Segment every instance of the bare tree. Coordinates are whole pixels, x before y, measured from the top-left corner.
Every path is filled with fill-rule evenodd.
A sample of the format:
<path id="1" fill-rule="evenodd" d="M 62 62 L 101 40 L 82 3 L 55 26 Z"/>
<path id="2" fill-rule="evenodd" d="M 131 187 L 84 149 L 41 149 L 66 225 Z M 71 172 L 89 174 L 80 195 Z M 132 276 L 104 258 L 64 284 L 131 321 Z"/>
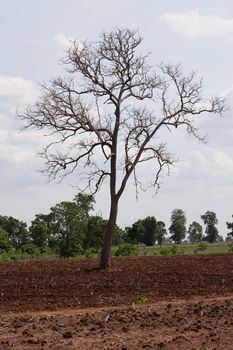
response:
<path id="1" fill-rule="evenodd" d="M 100 261 L 100 267 L 105 268 L 109 266 L 112 241 L 116 224 L 119 200 L 130 177 L 133 179 L 137 191 L 141 188 L 142 182 L 138 176 L 138 170 L 143 162 L 153 162 L 154 176 L 151 186 L 159 187 L 159 175 L 164 167 L 170 167 L 174 161 L 171 155 L 166 149 L 166 144 L 158 140 L 162 129 L 166 128 L 170 130 L 183 126 L 198 140 L 204 141 L 194 124 L 195 118 L 204 113 L 221 114 L 224 110 L 224 101 L 218 97 L 211 98 L 207 101 L 202 99 L 202 81 L 196 81 L 194 72 L 187 76 L 183 74 L 180 65 L 162 64 L 154 69 L 147 64 L 148 55 L 136 54 L 143 40 L 137 32 L 126 29 L 117 29 L 112 32 L 102 34 L 98 42 L 91 43 L 85 42 L 81 44 L 77 41 L 73 42 L 63 63 L 67 68 L 69 78 L 57 78 L 42 87 L 42 96 L 33 106 L 29 106 L 25 112 L 19 117 L 26 121 L 26 128 L 46 129 L 52 134 L 56 136 L 56 141 L 50 142 L 41 154 L 45 161 L 45 171 L 51 179 L 62 178 L 80 168 L 79 178 L 82 184 L 84 179 L 92 194 L 98 191 L 105 179 L 109 179 L 111 203 L 108 224 Z"/>

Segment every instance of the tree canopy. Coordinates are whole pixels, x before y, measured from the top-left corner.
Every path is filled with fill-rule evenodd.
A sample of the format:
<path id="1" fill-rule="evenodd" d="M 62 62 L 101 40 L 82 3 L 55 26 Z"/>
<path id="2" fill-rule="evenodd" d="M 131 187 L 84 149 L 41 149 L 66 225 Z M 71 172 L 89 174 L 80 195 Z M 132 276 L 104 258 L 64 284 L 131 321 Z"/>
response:
<path id="1" fill-rule="evenodd" d="M 227 225 L 227 229 L 231 231 L 230 232 L 229 231 L 227 235 L 230 237 L 233 237 L 233 222 L 227 222 L 226 225 Z M 233 215 L 232 216 L 233 218 Z"/>
<path id="2" fill-rule="evenodd" d="M 171 239 L 176 243 L 180 244 L 185 237 L 186 231 L 186 225 L 185 227 L 186 221 L 186 217 L 184 211 L 181 209 L 175 209 L 172 211 L 171 218 L 171 225 L 169 228 L 169 230 L 171 234 Z"/>
<path id="3" fill-rule="evenodd" d="M 1 228 L 7 233 L 7 237 L 12 243 L 14 247 L 18 248 L 20 247 L 24 244 L 28 242 L 29 237 L 29 233 L 27 229 L 27 225 L 26 223 L 15 218 L 11 216 L 0 216 L 0 228 Z"/>
<path id="4" fill-rule="evenodd" d="M 201 242 L 203 238 L 203 229 L 201 225 L 198 222 L 194 221 L 190 224 L 188 231 L 188 238 L 190 243 Z"/>
<path id="5" fill-rule="evenodd" d="M 217 223 L 218 225 L 218 220 L 215 213 L 211 211 L 206 211 L 206 213 L 200 216 L 206 226 L 205 234 L 206 233 L 205 239 L 210 243 L 212 243 L 218 240 L 218 230 L 216 227 Z"/>
<path id="6" fill-rule="evenodd" d="M 157 243 L 161 245 L 164 240 L 166 234 L 166 230 L 165 223 L 162 221 L 157 221 L 154 216 L 149 216 L 145 218 L 137 220 L 135 223 L 133 223 L 131 227 L 126 227 L 125 240 L 129 243 L 135 244 L 142 243 L 148 246 L 152 246 Z"/>

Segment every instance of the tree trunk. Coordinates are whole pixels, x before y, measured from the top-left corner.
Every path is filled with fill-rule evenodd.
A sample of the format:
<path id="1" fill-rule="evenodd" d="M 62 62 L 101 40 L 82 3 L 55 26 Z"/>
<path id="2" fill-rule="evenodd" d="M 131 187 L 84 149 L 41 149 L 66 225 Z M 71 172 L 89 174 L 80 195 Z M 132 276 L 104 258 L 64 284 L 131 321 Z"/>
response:
<path id="1" fill-rule="evenodd" d="M 115 232 L 117 215 L 118 207 L 118 200 L 116 197 L 111 199 L 111 206 L 108 224 L 106 230 L 104 242 L 101 254 L 100 265 L 100 269 L 105 269 L 109 267 L 110 265 L 110 258 L 112 245 L 113 237 Z"/>

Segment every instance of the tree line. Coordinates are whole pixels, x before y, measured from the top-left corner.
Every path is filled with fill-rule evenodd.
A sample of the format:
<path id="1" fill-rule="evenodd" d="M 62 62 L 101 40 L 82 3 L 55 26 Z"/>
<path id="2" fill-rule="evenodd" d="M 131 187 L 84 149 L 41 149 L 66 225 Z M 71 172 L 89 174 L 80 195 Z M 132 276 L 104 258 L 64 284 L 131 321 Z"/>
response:
<path id="1" fill-rule="evenodd" d="M 153 217 L 148 217 L 142 220 L 136 221 L 132 226 L 125 229 L 126 235 L 126 240 L 130 243 L 143 243 L 147 245 L 170 243 L 181 244 L 187 236 L 187 240 L 191 243 L 202 242 L 215 243 L 213 242 L 223 241 L 223 237 L 219 235 L 217 227 L 218 220 L 215 212 L 207 211 L 202 215 L 200 216 L 205 226 L 205 231 L 200 223 L 193 221 L 187 229 L 186 222 L 187 221 L 185 213 L 182 209 L 174 209 L 171 214 L 171 219 L 170 217 L 171 224 L 168 230 L 169 235 L 163 221 L 158 221 Z M 233 237 L 233 223 L 227 222 L 226 224 L 228 229 L 232 231 L 228 232 L 228 237 Z"/>
<path id="2" fill-rule="evenodd" d="M 40 253 L 48 252 L 57 254 L 61 257 L 73 257 L 78 255 L 82 255 L 89 251 L 98 252 L 103 246 L 105 231 L 109 221 L 99 216 L 90 214 L 93 209 L 95 201 L 93 195 L 87 195 L 79 192 L 72 201 L 62 201 L 51 208 L 48 214 L 36 214 L 34 219 L 28 228 L 26 223 L 11 216 L 0 216 L 0 253 L 15 250 L 20 250 L 30 254 L 36 247 Z M 173 242 L 179 244 L 185 240 L 186 236 L 190 243 L 199 242 L 207 242 L 211 243 L 224 240 L 219 234 L 217 227 L 218 222 L 215 212 L 209 211 L 200 216 L 205 226 L 205 231 L 200 223 L 193 221 L 187 229 L 186 224 L 186 217 L 185 212 L 181 209 L 174 209 L 171 214 L 171 223 L 168 231 L 164 222 L 155 218 L 154 216 L 149 216 L 143 219 L 139 219 L 130 226 L 123 228 L 116 226 L 113 244 L 116 246 L 124 243 L 135 244 L 144 244 L 147 246 L 160 245 Z M 227 222 L 228 234 L 228 238 L 233 237 L 233 222 Z"/>

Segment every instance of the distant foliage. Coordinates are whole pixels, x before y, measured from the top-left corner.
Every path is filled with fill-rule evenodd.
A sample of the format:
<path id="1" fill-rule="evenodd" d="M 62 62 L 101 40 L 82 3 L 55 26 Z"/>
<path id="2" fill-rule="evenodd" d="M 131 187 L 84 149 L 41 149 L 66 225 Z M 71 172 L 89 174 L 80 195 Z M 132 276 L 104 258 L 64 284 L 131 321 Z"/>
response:
<path id="1" fill-rule="evenodd" d="M 175 209 L 172 211 L 171 218 L 171 225 L 169 228 L 169 230 L 171 234 L 171 240 L 173 240 L 176 244 L 180 244 L 185 237 L 186 231 L 186 225 L 185 227 L 186 221 L 186 217 L 184 211 L 181 209 Z"/>
<path id="2" fill-rule="evenodd" d="M 216 227 L 217 223 L 218 225 L 218 220 L 215 213 L 211 211 L 207 211 L 205 214 L 201 215 L 201 218 L 206 226 L 205 234 L 206 232 L 205 240 L 210 243 L 213 243 L 217 241 L 218 239 L 218 231 Z"/>
<path id="3" fill-rule="evenodd" d="M 203 238 L 203 229 L 201 225 L 197 222 L 193 221 L 192 224 L 190 224 L 188 231 L 188 238 L 190 243 L 192 243 L 201 242 Z"/>
<path id="4" fill-rule="evenodd" d="M 21 248 L 21 252 L 25 254 L 27 254 L 32 256 L 37 257 L 40 255 L 40 249 L 32 243 L 28 243 L 24 245 Z"/>
<path id="5" fill-rule="evenodd" d="M 158 221 L 152 216 L 148 216 L 147 218 L 141 219 L 137 221 L 130 227 L 126 227 L 125 232 L 126 230 L 126 233 L 125 240 L 130 243 L 133 244 L 137 244 L 141 243 L 146 245 L 147 246 L 152 246 L 157 243 L 161 245 L 165 238 L 166 232 L 165 223 L 162 221 Z"/>
<path id="6" fill-rule="evenodd" d="M 207 248 L 207 244 L 205 242 L 201 242 L 195 249 L 194 251 L 195 253 L 204 252 Z"/>
<path id="7" fill-rule="evenodd" d="M 15 218 L 11 216 L 10 217 L 6 216 L 0 216 L 0 228 L 4 230 L 7 234 L 7 237 L 12 243 L 15 248 L 19 248 L 24 244 L 29 242 L 29 233 L 27 229 L 27 225 L 26 223 Z"/>
<path id="8" fill-rule="evenodd" d="M 154 245 L 157 238 L 157 222 L 155 218 L 153 217 L 148 216 L 143 220 L 144 232 L 143 243 L 148 246 L 152 246 Z"/>
<path id="9" fill-rule="evenodd" d="M 120 245 L 115 252 L 114 256 L 137 256 L 138 254 L 138 250 L 136 246 L 131 244 L 123 244 L 125 245 Z"/>
<path id="10" fill-rule="evenodd" d="M 9 253 L 12 250 L 13 246 L 12 242 L 8 239 L 8 237 L 7 233 L 4 229 L 0 228 L 0 254 L 1 252 L 5 252 Z"/>
<path id="11" fill-rule="evenodd" d="M 167 232 L 165 224 L 163 221 L 157 221 L 157 233 L 156 231 L 157 242 L 160 246 L 164 243 L 166 238 Z"/>
<path id="12" fill-rule="evenodd" d="M 37 214 L 29 229 L 32 242 L 43 251 L 44 251 L 48 248 L 58 253 L 59 256 L 64 258 L 73 257 L 80 255 L 90 255 L 95 252 L 98 253 L 103 244 L 104 237 L 108 221 L 99 216 L 91 216 L 90 213 L 93 209 L 94 197 L 80 193 L 74 197 L 73 201 L 64 201 L 57 204 L 51 208 L 49 214 Z M 117 226 L 116 227 L 113 243 L 115 246 L 124 242 L 124 231 Z"/>
<path id="13" fill-rule="evenodd" d="M 38 247 L 42 248 L 48 246 L 49 232 L 46 221 L 42 220 L 41 219 L 40 215 L 38 215 L 35 220 L 33 220 L 29 229 L 31 238 L 33 243 Z"/>
<path id="14" fill-rule="evenodd" d="M 17 260 L 23 258 L 31 258 L 50 255 L 65 258 L 76 257 L 81 255 L 88 257 L 99 257 L 103 243 L 108 221 L 97 215 L 89 215 L 93 209 L 94 201 L 93 196 L 86 195 L 82 193 L 78 193 L 72 201 L 63 201 L 53 206 L 50 210 L 48 214 L 37 214 L 32 222 L 28 231 L 27 224 L 13 217 L 0 216 L 0 261 Z M 113 250 L 112 255 L 119 256 L 133 256 L 142 255 L 146 256 L 188 254 L 207 252 L 209 253 L 224 252 L 233 252 L 233 243 L 223 245 L 219 244 L 215 245 L 208 245 L 208 243 L 219 242 L 223 242 L 223 238 L 218 233 L 216 226 L 218 221 L 215 213 L 208 211 L 201 217 L 206 227 L 204 236 L 202 226 L 197 222 L 192 222 L 189 227 L 188 232 L 188 239 L 191 245 L 187 244 L 177 245 L 181 243 L 189 242 L 184 240 L 186 228 L 186 217 L 183 209 L 173 209 L 171 216 L 171 225 L 169 230 L 172 234 L 170 238 L 166 236 L 167 233 L 164 221 L 157 221 L 154 216 L 147 216 L 146 218 L 137 220 L 131 227 L 126 227 L 125 231 L 116 225 L 113 243 Z M 230 231 L 226 240 L 227 243 L 233 240 L 233 222 L 227 222 L 227 227 Z"/>
<path id="15" fill-rule="evenodd" d="M 233 253 L 233 242 L 231 242 L 228 246 L 228 252 Z"/>
<path id="16" fill-rule="evenodd" d="M 162 248 L 160 251 L 160 255 L 169 255 L 170 253 L 170 249 L 166 248 Z"/>
<path id="17" fill-rule="evenodd" d="M 176 255 L 178 252 L 177 245 L 175 244 L 173 245 L 172 246 L 170 251 L 172 255 Z"/>
<path id="18" fill-rule="evenodd" d="M 227 222 L 226 225 L 227 225 L 227 229 L 231 231 L 227 233 L 228 237 L 233 237 L 233 222 Z M 233 214 L 232 217 L 233 219 Z"/>
<path id="19" fill-rule="evenodd" d="M 51 223 L 50 227 L 52 236 L 56 239 L 59 249 L 59 255 L 62 257 L 73 257 L 80 254 L 84 252 L 84 246 L 85 235 L 87 228 L 89 216 L 89 213 L 93 208 L 94 197 L 90 196 L 79 193 L 72 202 L 61 202 L 51 209 Z"/>

